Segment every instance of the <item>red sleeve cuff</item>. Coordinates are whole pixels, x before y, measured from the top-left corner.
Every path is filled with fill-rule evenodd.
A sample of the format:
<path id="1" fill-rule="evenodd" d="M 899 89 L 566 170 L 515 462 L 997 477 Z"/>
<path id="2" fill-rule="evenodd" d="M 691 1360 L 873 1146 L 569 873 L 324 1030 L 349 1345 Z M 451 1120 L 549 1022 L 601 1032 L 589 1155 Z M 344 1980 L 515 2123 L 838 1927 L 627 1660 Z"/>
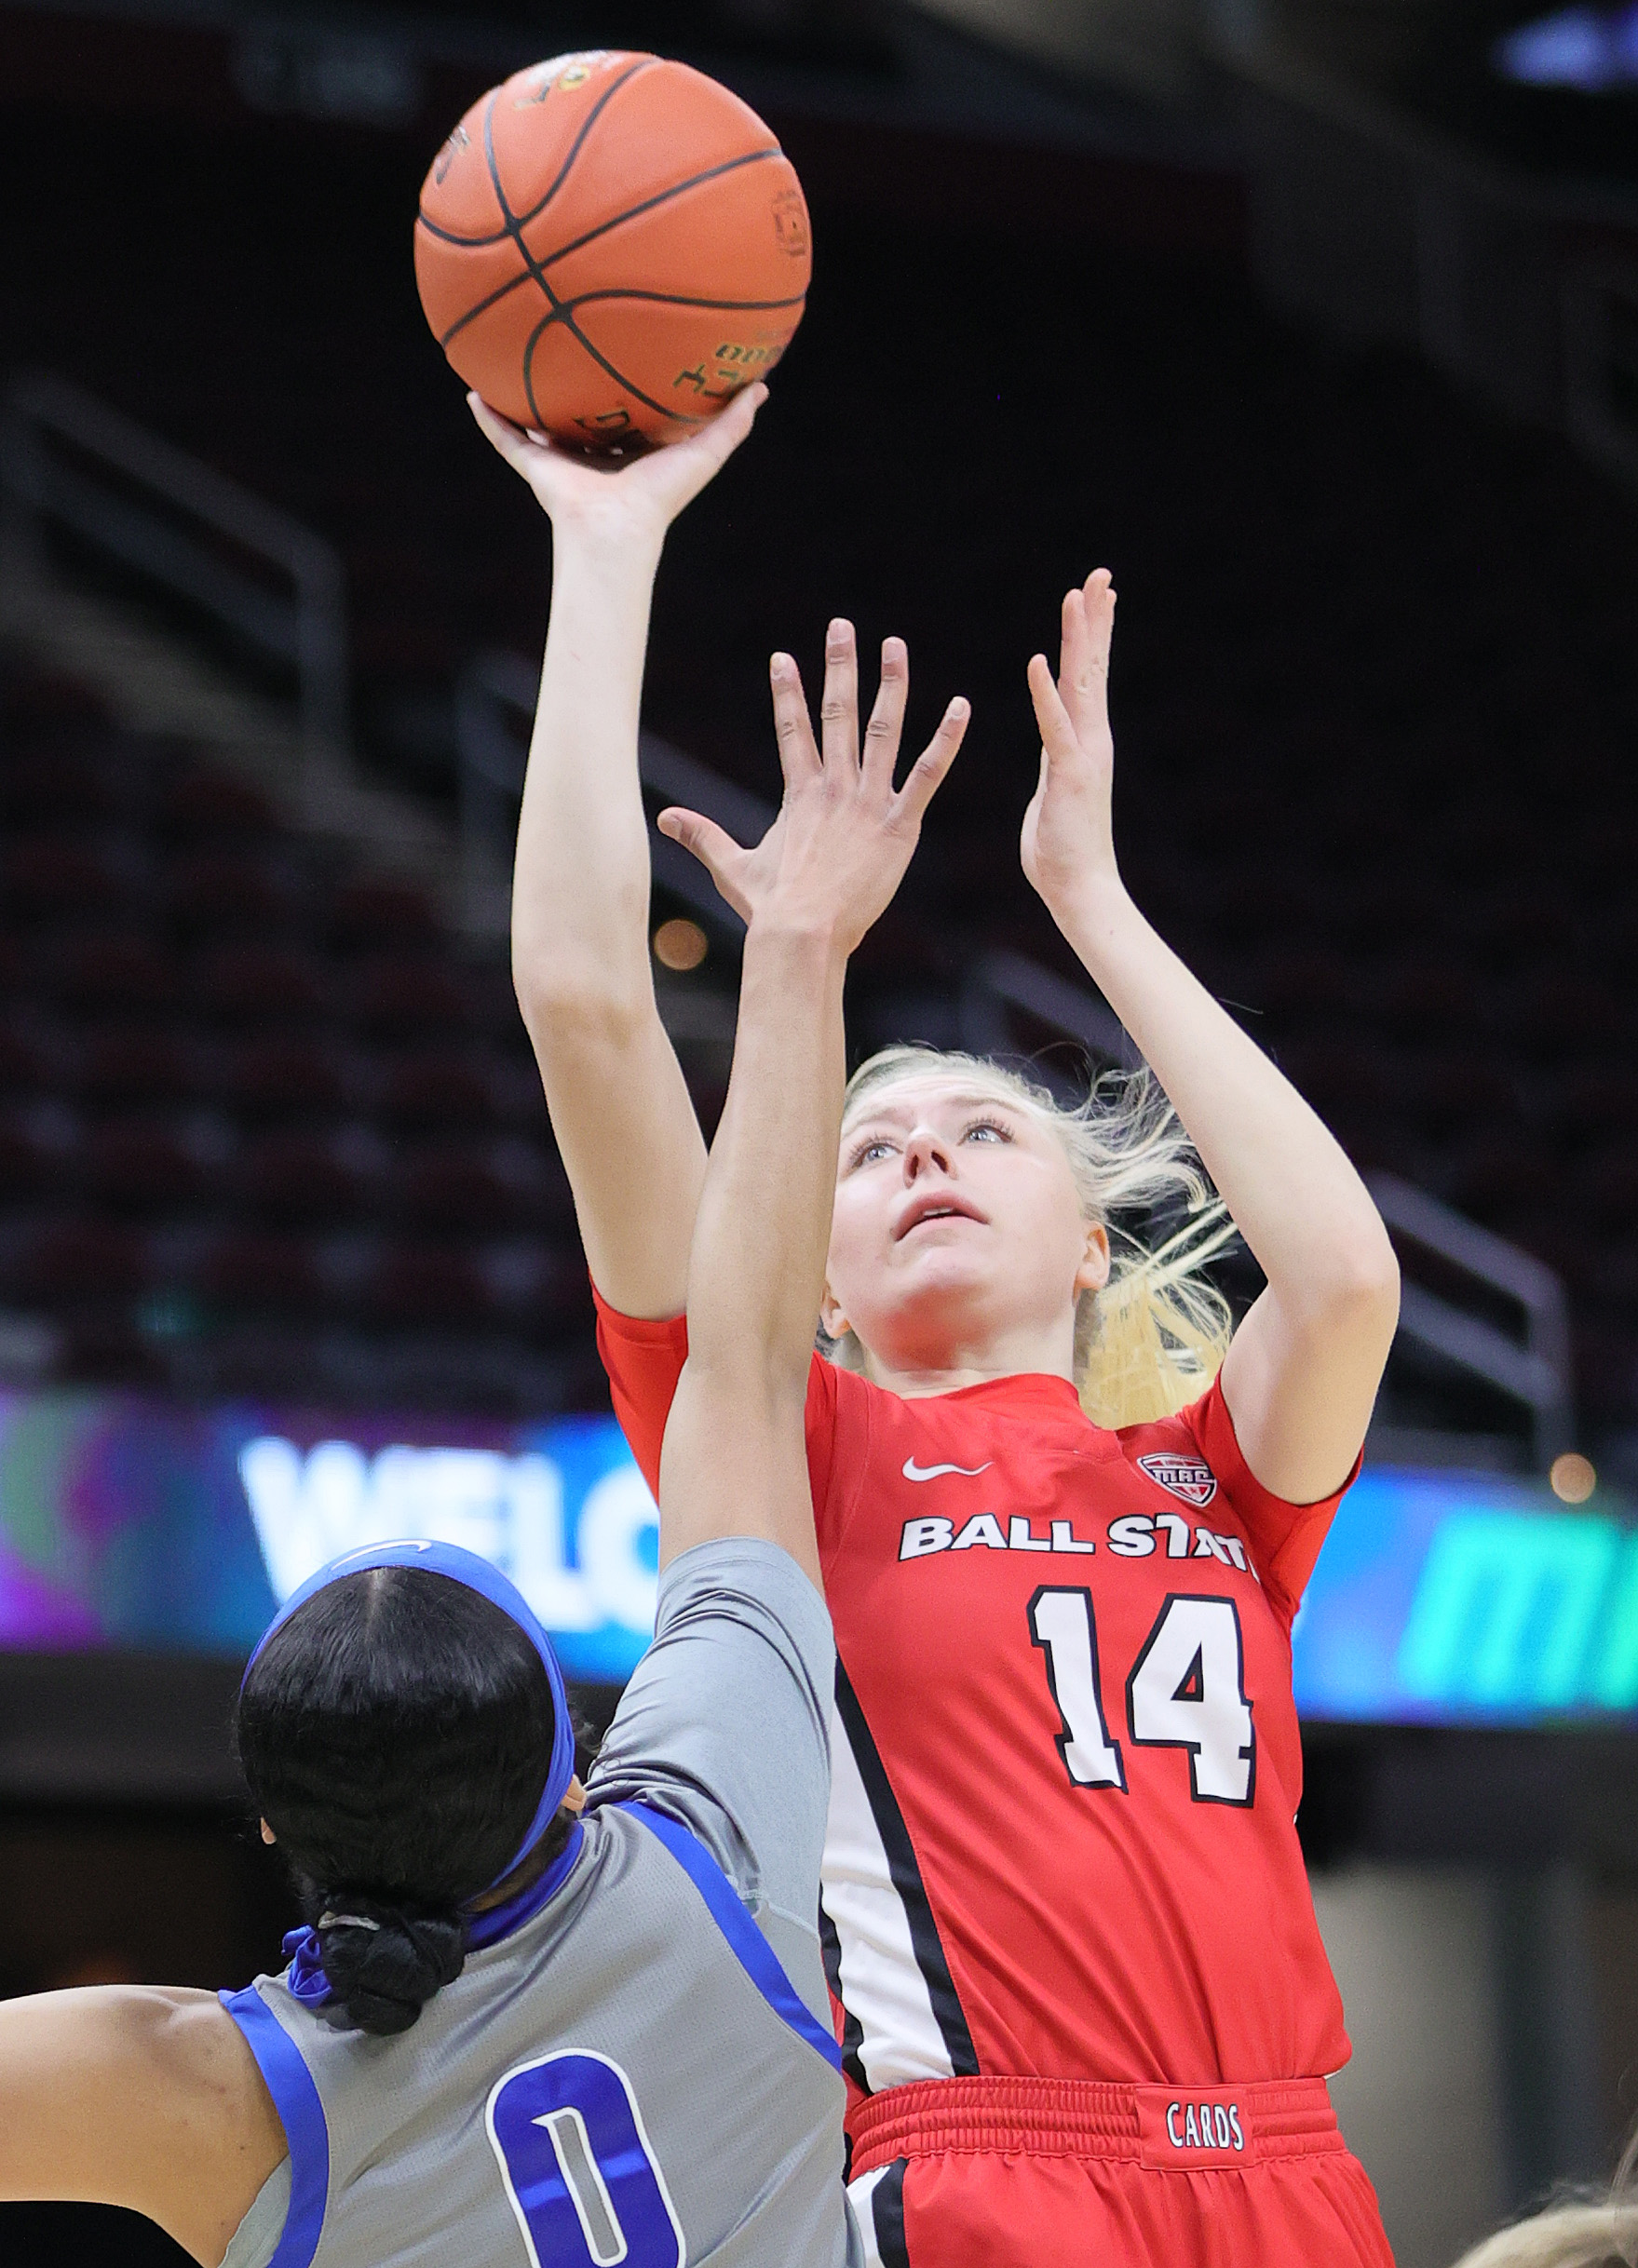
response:
<path id="1" fill-rule="evenodd" d="M 1220 1383 L 1214 1380 L 1207 1394 L 1185 1414 L 1204 1459 L 1219 1480 L 1242 1522 L 1265 1584 L 1279 1593 L 1288 1620 L 1294 1615 L 1342 1496 L 1357 1478 L 1362 1463 L 1362 1450 L 1344 1480 L 1329 1494 L 1310 1504 L 1294 1505 L 1266 1488 L 1252 1473 L 1242 1451 Z"/>

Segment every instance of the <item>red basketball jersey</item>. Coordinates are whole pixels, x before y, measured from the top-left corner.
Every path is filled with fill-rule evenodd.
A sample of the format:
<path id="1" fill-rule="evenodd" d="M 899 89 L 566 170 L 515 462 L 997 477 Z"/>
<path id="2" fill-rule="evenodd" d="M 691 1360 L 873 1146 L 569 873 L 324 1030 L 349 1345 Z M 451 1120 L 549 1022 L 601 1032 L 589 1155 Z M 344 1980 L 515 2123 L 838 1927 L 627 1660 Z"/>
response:
<path id="1" fill-rule="evenodd" d="M 861 2090 L 966 2072 L 1201 2085 L 1328 2074 L 1350 2053 L 1295 1834 L 1302 1758 L 1292 1681 L 1290 1627 L 1338 1498 L 1299 1508 L 1273 1497 L 1249 1472 L 1218 1387 L 1173 1419 L 1110 1433 L 1090 1423 L 1066 1380 L 1029 1373 L 928 1398 L 905 1399 L 815 1357 L 807 1402 L 807 1438 L 820 1554 L 838 1648 L 837 1706 L 821 1919 L 847 2071 Z M 685 1353 L 684 1324 L 623 1319 L 600 1305 L 600 1344 L 627 1439 L 654 1486 L 666 1417 Z"/>

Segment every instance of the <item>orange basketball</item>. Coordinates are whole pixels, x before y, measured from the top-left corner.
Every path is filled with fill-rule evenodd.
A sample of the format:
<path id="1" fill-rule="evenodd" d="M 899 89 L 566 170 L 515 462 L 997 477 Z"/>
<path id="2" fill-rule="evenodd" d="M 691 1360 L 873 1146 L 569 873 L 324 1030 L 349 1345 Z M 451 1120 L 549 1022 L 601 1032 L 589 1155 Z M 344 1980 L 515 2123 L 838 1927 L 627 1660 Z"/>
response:
<path id="1" fill-rule="evenodd" d="M 474 103 L 443 147 L 424 182 L 415 231 L 415 268 L 424 310 L 453 369 L 494 408 L 521 425 L 605 448 L 633 438 L 663 442 L 686 435 L 778 360 L 802 317 L 811 266 L 808 218 L 799 181 L 767 126 L 727 88 L 687 66 L 646 54 L 601 50 L 564 56 L 519 73 Z"/>

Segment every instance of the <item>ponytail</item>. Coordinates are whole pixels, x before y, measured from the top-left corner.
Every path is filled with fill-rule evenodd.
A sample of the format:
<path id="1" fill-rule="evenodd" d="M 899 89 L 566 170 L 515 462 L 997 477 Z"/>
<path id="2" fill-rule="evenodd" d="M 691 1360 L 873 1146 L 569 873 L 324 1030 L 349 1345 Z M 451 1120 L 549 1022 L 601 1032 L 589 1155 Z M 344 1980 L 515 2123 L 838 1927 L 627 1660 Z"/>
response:
<path id="1" fill-rule="evenodd" d="M 309 1892 L 304 1902 L 315 1910 L 310 1917 L 333 2002 L 348 2026 L 375 2035 L 393 2036 L 413 2027 L 426 2003 L 460 1975 L 466 1959 L 466 1922 L 453 1905 L 442 1909 L 389 1903 L 362 1893 L 332 1893 L 324 1898 Z"/>

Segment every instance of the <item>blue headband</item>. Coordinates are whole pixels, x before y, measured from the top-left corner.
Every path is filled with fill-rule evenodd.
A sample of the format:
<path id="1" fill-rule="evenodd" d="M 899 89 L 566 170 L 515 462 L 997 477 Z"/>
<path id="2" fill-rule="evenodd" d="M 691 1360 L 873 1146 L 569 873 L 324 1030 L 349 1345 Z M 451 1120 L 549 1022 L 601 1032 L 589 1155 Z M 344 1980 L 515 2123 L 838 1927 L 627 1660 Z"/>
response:
<path id="1" fill-rule="evenodd" d="M 535 1648 L 546 1670 L 554 1709 L 554 1735 L 550 1764 L 537 1809 L 519 1848 L 495 1881 L 503 1881 L 528 1856 L 562 1802 L 575 1770 L 575 1737 L 562 1672 L 548 1635 L 518 1588 L 492 1564 L 464 1548 L 438 1542 L 403 1540 L 366 1546 L 342 1555 L 310 1575 L 286 1600 L 256 1645 L 246 1669 L 245 1680 L 273 1635 L 318 1592 L 350 1574 L 378 1568 L 405 1567 L 446 1576 L 489 1600 L 522 1630 Z"/>

